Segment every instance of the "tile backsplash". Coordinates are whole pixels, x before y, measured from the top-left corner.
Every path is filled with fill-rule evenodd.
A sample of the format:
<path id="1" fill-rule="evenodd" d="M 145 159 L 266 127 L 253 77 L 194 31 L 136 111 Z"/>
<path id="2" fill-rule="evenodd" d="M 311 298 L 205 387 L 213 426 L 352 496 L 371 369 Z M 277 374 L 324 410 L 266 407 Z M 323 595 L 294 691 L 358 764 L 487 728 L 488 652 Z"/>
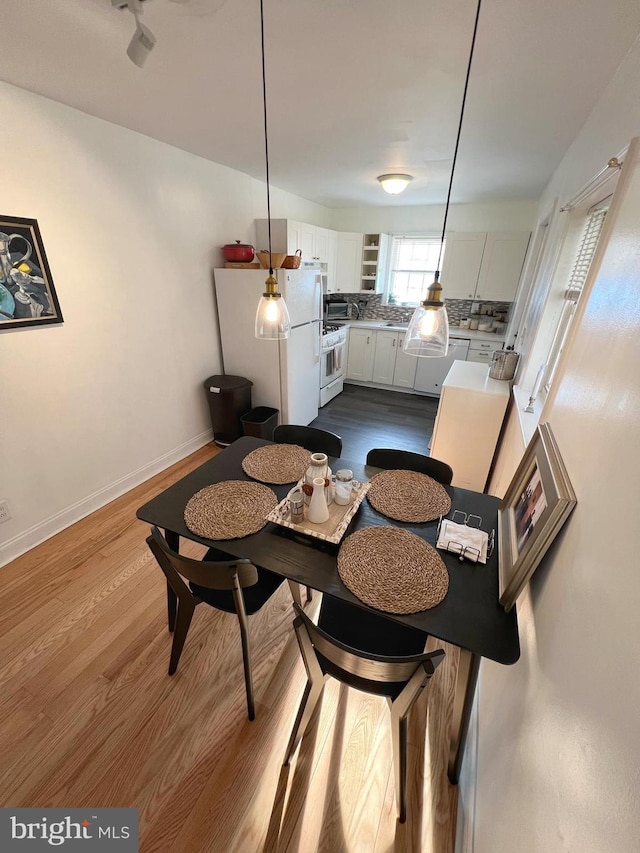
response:
<path id="1" fill-rule="evenodd" d="M 345 299 L 354 306 L 351 313 L 354 319 L 359 310 L 359 319 L 371 319 L 408 321 L 412 316 L 414 308 L 388 305 L 382 303 L 382 298 L 381 294 L 341 293 L 340 297 Z M 479 315 L 471 313 L 474 304 L 480 308 L 486 306 L 494 316 L 506 315 L 507 320 L 512 303 L 508 302 L 475 302 L 471 300 L 445 299 L 450 325 L 459 326 L 461 320 Z"/>

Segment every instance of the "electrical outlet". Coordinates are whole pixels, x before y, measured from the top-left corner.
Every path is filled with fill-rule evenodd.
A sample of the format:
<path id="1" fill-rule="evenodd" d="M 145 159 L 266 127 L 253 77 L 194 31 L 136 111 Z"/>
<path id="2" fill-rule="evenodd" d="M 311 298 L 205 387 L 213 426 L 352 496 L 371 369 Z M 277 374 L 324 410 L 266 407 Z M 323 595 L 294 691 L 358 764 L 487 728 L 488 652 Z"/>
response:
<path id="1" fill-rule="evenodd" d="M 12 516 L 9 507 L 8 501 L 2 500 L 0 503 L 0 523 L 5 522 L 12 518 Z"/>

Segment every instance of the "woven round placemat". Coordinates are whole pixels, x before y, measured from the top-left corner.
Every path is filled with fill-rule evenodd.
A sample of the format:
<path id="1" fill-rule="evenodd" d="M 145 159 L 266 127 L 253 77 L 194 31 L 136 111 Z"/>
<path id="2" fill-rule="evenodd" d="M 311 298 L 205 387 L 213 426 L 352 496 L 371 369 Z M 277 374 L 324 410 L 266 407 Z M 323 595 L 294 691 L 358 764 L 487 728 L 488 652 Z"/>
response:
<path id="1" fill-rule="evenodd" d="M 240 538 L 256 532 L 266 524 L 266 516 L 277 506 L 278 500 L 274 492 L 265 485 L 243 481 L 225 481 L 202 488 L 188 502 L 184 512 L 185 523 L 189 530 L 198 535 L 210 539 L 229 539 Z"/>
<path id="2" fill-rule="evenodd" d="M 448 513 L 451 508 L 451 499 L 442 485 L 426 475 L 408 470 L 385 470 L 373 476 L 367 496 L 370 503 L 377 511 L 392 519 L 407 522 L 428 522 Z"/>
<path id="3" fill-rule="evenodd" d="M 273 444 L 258 448 L 247 455 L 242 462 L 242 467 L 247 475 L 261 482 L 273 484 L 285 484 L 298 481 L 304 474 L 310 463 L 311 453 L 304 448 L 294 444 Z"/>
<path id="4" fill-rule="evenodd" d="M 408 614 L 432 608 L 443 600 L 448 590 L 449 576 L 445 565 L 433 547 L 409 531 L 388 527 L 369 527 L 354 533 L 343 542 L 338 555 L 338 572 L 345 585 L 358 598 L 370 606 L 383 611 L 399 614 Z"/>

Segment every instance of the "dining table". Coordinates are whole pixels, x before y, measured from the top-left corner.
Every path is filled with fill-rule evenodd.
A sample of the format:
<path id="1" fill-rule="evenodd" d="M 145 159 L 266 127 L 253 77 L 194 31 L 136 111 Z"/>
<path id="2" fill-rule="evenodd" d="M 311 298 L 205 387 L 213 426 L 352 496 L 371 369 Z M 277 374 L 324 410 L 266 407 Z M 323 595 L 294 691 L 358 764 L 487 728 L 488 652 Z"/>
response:
<path id="1" fill-rule="evenodd" d="M 514 664 L 520 653 L 516 608 L 506 612 L 499 603 L 497 522 L 500 502 L 496 497 L 452 486 L 444 486 L 451 499 L 451 514 L 455 511 L 478 517 L 481 529 L 496 532 L 494 549 L 484 563 L 460 560 L 457 554 L 438 549 L 449 575 L 449 585 L 445 598 L 432 608 L 403 616 L 371 608 L 352 593 L 341 580 L 337 568 L 337 557 L 340 545 L 302 534 L 270 521 L 259 531 L 241 538 L 215 541 L 196 535 L 186 526 L 184 512 L 188 501 L 204 487 L 229 480 L 251 480 L 243 470 L 242 460 L 257 448 L 272 443 L 263 439 L 244 435 L 215 456 L 169 487 L 138 509 L 136 517 L 163 530 L 170 546 L 178 552 L 181 537 L 215 548 L 238 558 L 248 558 L 254 565 L 398 623 L 408 625 L 460 649 L 450 729 L 448 764 L 448 778 L 454 785 L 458 782 L 481 659 L 486 658 L 505 665 Z M 346 536 L 365 527 L 389 525 L 407 530 L 435 547 L 439 520 L 417 523 L 396 521 L 378 512 L 365 497 L 358 508 L 346 532 Z M 356 480 L 365 482 L 380 470 L 354 460 L 329 458 L 331 466 L 351 469 Z M 270 486 L 280 501 L 286 497 L 294 483 Z"/>

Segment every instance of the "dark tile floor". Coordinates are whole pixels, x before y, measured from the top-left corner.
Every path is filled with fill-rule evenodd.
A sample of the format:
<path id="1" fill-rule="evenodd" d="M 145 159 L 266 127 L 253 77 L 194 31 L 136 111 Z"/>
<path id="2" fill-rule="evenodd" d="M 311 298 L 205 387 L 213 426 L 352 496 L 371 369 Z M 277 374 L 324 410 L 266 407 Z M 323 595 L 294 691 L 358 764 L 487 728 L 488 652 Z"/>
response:
<path id="1" fill-rule="evenodd" d="M 374 447 L 388 447 L 428 454 L 439 399 L 345 384 L 343 393 L 336 397 L 320 410 L 319 415 L 311 425 L 336 433 L 342 437 L 343 443 L 342 458 L 364 462 L 368 450 Z"/>

